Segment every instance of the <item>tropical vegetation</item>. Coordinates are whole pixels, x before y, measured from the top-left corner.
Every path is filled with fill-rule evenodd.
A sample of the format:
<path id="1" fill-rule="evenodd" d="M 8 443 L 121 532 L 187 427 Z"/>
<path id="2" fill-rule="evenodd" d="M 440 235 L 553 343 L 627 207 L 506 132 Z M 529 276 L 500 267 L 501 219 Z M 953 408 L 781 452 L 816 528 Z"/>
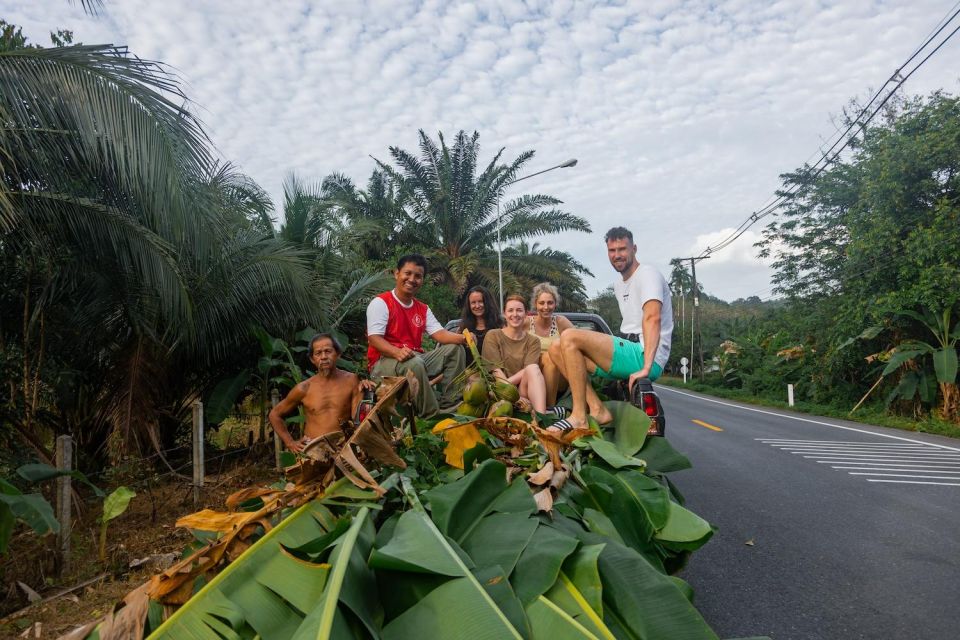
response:
<path id="1" fill-rule="evenodd" d="M 726 302 L 701 293 L 701 323 L 708 384 L 766 398 L 785 399 L 786 384 L 794 384 L 797 399 L 849 412 L 861 403 L 915 419 L 960 422 L 956 352 L 960 341 L 960 158 L 960 98 L 937 92 L 927 97 L 898 100 L 886 109 L 883 119 L 867 127 L 849 155 L 835 161 L 817 176 L 805 166 L 783 176 L 783 206 L 765 229 L 758 251 L 774 262 L 774 296 Z M 684 265 L 675 263 L 672 281 L 676 296 L 673 305 L 677 318 L 670 369 L 678 371 L 680 357 L 690 357 L 690 281 Z M 681 322 L 679 314 L 685 304 L 687 317 Z"/>

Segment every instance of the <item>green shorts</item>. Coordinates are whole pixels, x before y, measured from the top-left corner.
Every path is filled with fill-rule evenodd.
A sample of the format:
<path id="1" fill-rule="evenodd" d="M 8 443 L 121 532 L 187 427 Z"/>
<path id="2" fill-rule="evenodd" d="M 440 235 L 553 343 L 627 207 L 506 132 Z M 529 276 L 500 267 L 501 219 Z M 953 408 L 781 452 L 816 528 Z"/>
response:
<path id="1" fill-rule="evenodd" d="M 627 380 L 631 374 L 641 370 L 644 366 L 644 350 L 642 345 L 616 336 L 611 336 L 613 343 L 613 353 L 610 371 L 606 371 L 598 365 L 595 372 L 600 378 Z M 656 361 L 650 369 L 649 379 L 654 382 L 662 373 L 662 368 Z"/>

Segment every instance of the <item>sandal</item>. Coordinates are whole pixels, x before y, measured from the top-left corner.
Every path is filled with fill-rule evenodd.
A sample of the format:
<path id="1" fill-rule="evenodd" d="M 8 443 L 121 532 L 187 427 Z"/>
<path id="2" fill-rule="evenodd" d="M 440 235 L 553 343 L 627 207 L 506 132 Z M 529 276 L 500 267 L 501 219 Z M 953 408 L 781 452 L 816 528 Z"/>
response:
<path id="1" fill-rule="evenodd" d="M 557 418 L 562 420 L 568 415 L 570 410 L 565 407 L 557 405 L 547 409 L 547 413 L 553 413 Z"/>

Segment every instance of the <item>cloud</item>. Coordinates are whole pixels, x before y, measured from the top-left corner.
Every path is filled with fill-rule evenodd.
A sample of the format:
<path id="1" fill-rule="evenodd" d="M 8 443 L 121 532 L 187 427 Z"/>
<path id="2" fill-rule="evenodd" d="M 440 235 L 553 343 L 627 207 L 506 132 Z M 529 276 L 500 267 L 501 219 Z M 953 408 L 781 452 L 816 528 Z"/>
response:
<path id="1" fill-rule="evenodd" d="M 107 0 L 104 16 L 93 18 L 66 0 L 6 0 L 3 16 L 37 42 L 46 43 L 49 30 L 69 27 L 82 42 L 127 44 L 138 56 L 168 63 L 178 72 L 220 156 L 237 164 L 282 203 L 282 179 L 293 170 L 309 181 L 339 170 L 363 185 L 374 165 L 370 155 L 386 160 L 391 144 L 415 151 L 417 129 L 453 136 L 459 129 L 480 130 L 484 163 L 503 145 L 508 159 L 535 148 L 530 172 L 578 157 L 578 167 L 553 172 L 516 186 L 507 196 L 539 192 L 554 195 L 593 225 L 594 235 L 572 234 L 543 238 L 542 242 L 576 255 L 598 276 L 587 284 L 592 292 L 614 280 L 600 240 L 605 229 L 621 223 L 635 230 L 643 259 L 666 271 L 670 258 L 689 255 L 738 225 L 779 187 L 778 175 L 801 165 L 834 131 L 831 120 L 851 98 L 871 94 L 912 52 L 953 4 L 952 0 L 868 0 L 828 5 L 801 0 L 657 1 L 619 4 L 557 0 L 470 2 L 371 0 L 345 3 L 284 0 L 267 5 L 251 0 L 166 0 Z M 707 290 L 733 299 L 769 287 L 769 268 L 755 259 L 747 237 L 697 267 Z M 905 86 L 910 93 L 957 89 L 958 38 L 943 48 Z"/>

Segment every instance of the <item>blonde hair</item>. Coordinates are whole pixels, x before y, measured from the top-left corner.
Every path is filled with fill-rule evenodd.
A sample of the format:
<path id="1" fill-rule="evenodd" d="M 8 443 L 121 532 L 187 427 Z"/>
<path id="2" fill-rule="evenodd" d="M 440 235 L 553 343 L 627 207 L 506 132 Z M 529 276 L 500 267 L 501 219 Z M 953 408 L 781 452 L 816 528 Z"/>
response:
<path id="1" fill-rule="evenodd" d="M 560 298 L 557 287 L 548 282 L 541 282 L 534 286 L 530 303 L 530 308 L 536 309 L 536 302 L 542 293 L 548 293 L 553 296 L 557 307 L 560 305 Z"/>

